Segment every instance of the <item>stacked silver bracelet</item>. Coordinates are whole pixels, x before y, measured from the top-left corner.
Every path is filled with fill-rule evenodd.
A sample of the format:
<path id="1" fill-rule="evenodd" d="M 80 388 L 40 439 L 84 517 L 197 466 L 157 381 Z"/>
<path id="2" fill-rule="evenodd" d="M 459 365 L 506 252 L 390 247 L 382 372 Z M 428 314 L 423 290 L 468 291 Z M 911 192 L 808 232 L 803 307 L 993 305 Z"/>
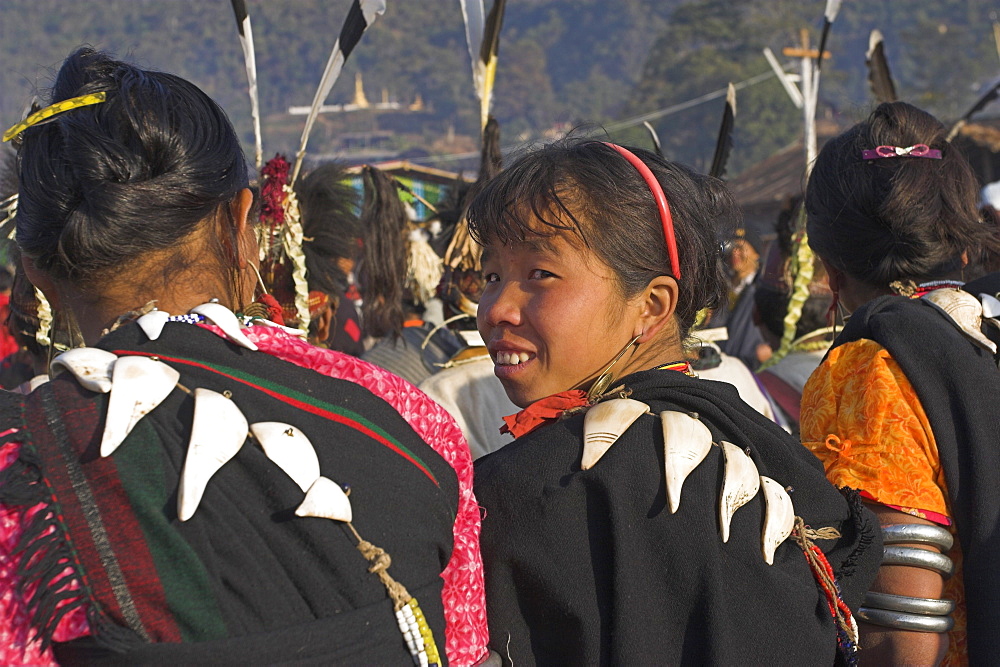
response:
<path id="1" fill-rule="evenodd" d="M 866 622 L 895 629 L 940 633 L 950 631 L 954 624 L 951 614 L 955 606 L 954 601 L 929 598 L 920 598 L 873 592 L 868 592 L 857 616 Z M 954 573 L 954 563 L 946 554 L 953 546 L 953 537 L 948 531 L 940 527 L 922 524 L 895 524 L 882 527 L 885 548 L 882 565 L 896 565 L 916 567 L 937 572 L 946 578 Z M 926 544 L 941 549 L 942 553 L 910 546 L 894 546 L 900 544 Z"/>

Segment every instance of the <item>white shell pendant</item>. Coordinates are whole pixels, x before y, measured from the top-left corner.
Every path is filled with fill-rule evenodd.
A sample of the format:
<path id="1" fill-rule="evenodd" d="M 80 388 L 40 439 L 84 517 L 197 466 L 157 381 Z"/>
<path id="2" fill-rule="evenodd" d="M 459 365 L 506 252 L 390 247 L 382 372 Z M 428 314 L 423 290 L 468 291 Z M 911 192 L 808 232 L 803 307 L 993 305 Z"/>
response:
<path id="1" fill-rule="evenodd" d="M 990 318 L 996 318 L 1000 317 L 1000 300 L 986 293 L 980 293 L 979 296 L 983 309 L 983 317 Z"/>
<path id="2" fill-rule="evenodd" d="M 79 383 L 86 389 L 99 393 L 108 393 L 112 387 L 112 371 L 118 357 L 112 353 L 98 348 L 83 347 L 71 349 L 54 358 L 50 366 L 50 373 L 53 377 L 61 370 L 66 370 L 72 373 Z"/>
<path id="3" fill-rule="evenodd" d="M 731 443 L 723 441 L 722 445 L 725 459 L 725 469 L 724 480 L 719 507 L 720 530 L 723 542 L 728 542 L 731 519 L 737 510 L 752 499 L 757 493 L 760 487 L 760 478 L 758 470 L 750 457 L 741 449 Z"/>
<path id="4" fill-rule="evenodd" d="M 983 305 L 976 297 L 969 293 L 958 289 L 936 289 L 922 297 L 926 301 L 932 304 L 945 313 L 965 335 L 978 345 L 987 349 L 995 354 L 997 350 L 995 344 L 981 332 Z"/>
<path id="5" fill-rule="evenodd" d="M 304 499 L 295 512 L 297 516 L 325 518 L 337 521 L 351 522 L 353 517 L 351 504 L 347 495 L 337 483 L 323 476 L 317 478 L 307 491 Z"/>
<path id="6" fill-rule="evenodd" d="M 191 435 L 178 489 L 178 516 L 181 521 L 189 520 L 197 509 L 210 479 L 220 468 L 237 454 L 247 437 L 248 425 L 245 416 L 232 400 L 217 392 L 198 387 L 194 393 L 195 404 Z"/>
<path id="7" fill-rule="evenodd" d="M 773 565 L 774 554 L 778 546 L 788 538 L 794 528 L 795 518 L 792 500 L 781 484 L 766 476 L 760 476 L 761 486 L 766 505 L 766 510 L 762 538 L 762 550 L 765 561 L 769 565 Z"/>
<path id="8" fill-rule="evenodd" d="M 166 364 L 148 357 L 124 356 L 117 359 L 113 367 L 112 382 L 100 452 L 102 457 L 109 456 L 119 446 L 139 420 L 155 408 L 169 395 L 176 385 L 180 377 L 178 372 Z"/>
<path id="9" fill-rule="evenodd" d="M 256 351 L 258 347 L 242 332 L 240 322 L 233 312 L 221 304 L 215 303 L 206 303 L 193 308 L 188 312 L 202 315 L 221 329 L 231 341 L 245 348 Z"/>
<path id="10" fill-rule="evenodd" d="M 262 446 L 268 458 L 276 464 L 306 493 L 320 475 L 320 466 L 316 452 L 308 437 L 297 428 L 291 425 L 277 422 L 261 422 L 250 425 L 250 430 Z"/>
<path id="11" fill-rule="evenodd" d="M 164 326 L 170 317 L 170 314 L 159 310 L 153 310 L 137 319 L 136 321 L 145 333 L 149 340 L 158 340 Z"/>
<path id="12" fill-rule="evenodd" d="M 272 328 L 278 328 L 291 335 L 303 338 L 307 338 L 308 332 L 303 330 L 278 324 L 269 320 L 263 319 L 255 320 L 255 323 Z"/>
<path id="13" fill-rule="evenodd" d="M 707 457 L 712 445 L 712 436 L 710 430 L 698 419 L 686 413 L 675 411 L 660 412 L 664 441 L 665 477 L 667 494 L 671 513 L 675 513 L 679 507 L 684 482 L 689 474 Z"/>
<path id="14" fill-rule="evenodd" d="M 640 416 L 649 412 L 649 408 L 646 404 L 630 399 L 611 399 L 599 403 L 588 410 L 584 420 L 584 441 L 581 465 L 581 470 L 587 470 L 594 466 L 618 439 Z"/>

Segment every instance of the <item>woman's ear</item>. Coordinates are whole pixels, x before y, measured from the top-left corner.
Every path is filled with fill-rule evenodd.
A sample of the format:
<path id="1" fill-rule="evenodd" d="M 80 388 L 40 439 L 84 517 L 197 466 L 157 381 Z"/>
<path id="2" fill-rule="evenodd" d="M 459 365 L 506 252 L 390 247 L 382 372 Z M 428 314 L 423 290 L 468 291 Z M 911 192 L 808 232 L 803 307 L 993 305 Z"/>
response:
<path id="1" fill-rule="evenodd" d="M 673 321 L 673 316 L 677 306 L 679 290 L 678 284 L 674 278 L 667 276 L 658 276 L 651 281 L 640 297 L 640 310 L 633 336 L 639 336 L 638 343 L 645 343 L 655 339 L 665 326 Z"/>
<path id="2" fill-rule="evenodd" d="M 249 215 L 253 207 L 253 194 L 250 189 L 244 188 L 237 195 L 230 204 L 234 229 L 234 236 L 237 240 L 236 259 L 238 268 L 245 269 L 251 257 L 255 256 L 258 251 L 256 236 L 249 220 Z"/>
<path id="3" fill-rule="evenodd" d="M 832 265 L 824 258 L 820 256 L 820 259 L 827 274 L 829 288 L 835 294 L 839 292 L 843 285 L 844 273 Z"/>

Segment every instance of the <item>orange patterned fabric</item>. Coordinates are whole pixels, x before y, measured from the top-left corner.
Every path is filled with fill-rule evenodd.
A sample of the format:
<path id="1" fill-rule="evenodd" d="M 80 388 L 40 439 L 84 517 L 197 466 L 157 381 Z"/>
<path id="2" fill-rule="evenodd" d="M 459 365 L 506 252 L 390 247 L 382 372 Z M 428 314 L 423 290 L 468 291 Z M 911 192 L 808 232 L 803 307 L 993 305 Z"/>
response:
<path id="1" fill-rule="evenodd" d="M 911 384 L 886 350 L 876 342 L 863 339 L 834 348 L 808 381 L 803 392 L 801 420 L 802 443 L 823 462 L 828 479 L 837 486 L 859 489 L 869 499 L 909 514 L 947 525 L 951 524 L 946 481 L 929 421 Z M 955 628 L 949 633 L 950 645 L 944 665 L 966 664 L 964 591 L 961 574 L 961 554 L 957 541 L 950 555 L 957 564 L 956 574 L 945 583 L 945 597 L 956 601 Z"/>

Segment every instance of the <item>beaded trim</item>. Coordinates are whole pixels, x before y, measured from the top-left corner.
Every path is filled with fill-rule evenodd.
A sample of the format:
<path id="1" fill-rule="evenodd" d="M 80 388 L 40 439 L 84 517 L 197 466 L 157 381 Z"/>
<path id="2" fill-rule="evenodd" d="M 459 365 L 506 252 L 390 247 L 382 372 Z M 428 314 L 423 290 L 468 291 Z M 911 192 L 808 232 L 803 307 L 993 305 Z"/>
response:
<path id="1" fill-rule="evenodd" d="M 195 313 L 189 313 L 187 314 L 170 316 L 167 320 L 169 322 L 177 322 L 191 324 L 197 324 L 204 323 L 208 320 L 205 316 Z M 236 314 L 237 318 L 243 326 L 249 326 L 254 320 L 263 319 L 258 317 Z"/>
<path id="2" fill-rule="evenodd" d="M 167 322 L 178 322 L 190 324 L 196 324 L 205 322 L 206 318 L 199 314 L 185 314 L 181 315 L 175 315 L 168 318 Z"/>
<path id="3" fill-rule="evenodd" d="M 441 659 L 431 630 L 416 599 L 413 597 L 396 612 L 397 623 L 416 665 L 420 667 L 435 667 L 441 664 Z"/>

